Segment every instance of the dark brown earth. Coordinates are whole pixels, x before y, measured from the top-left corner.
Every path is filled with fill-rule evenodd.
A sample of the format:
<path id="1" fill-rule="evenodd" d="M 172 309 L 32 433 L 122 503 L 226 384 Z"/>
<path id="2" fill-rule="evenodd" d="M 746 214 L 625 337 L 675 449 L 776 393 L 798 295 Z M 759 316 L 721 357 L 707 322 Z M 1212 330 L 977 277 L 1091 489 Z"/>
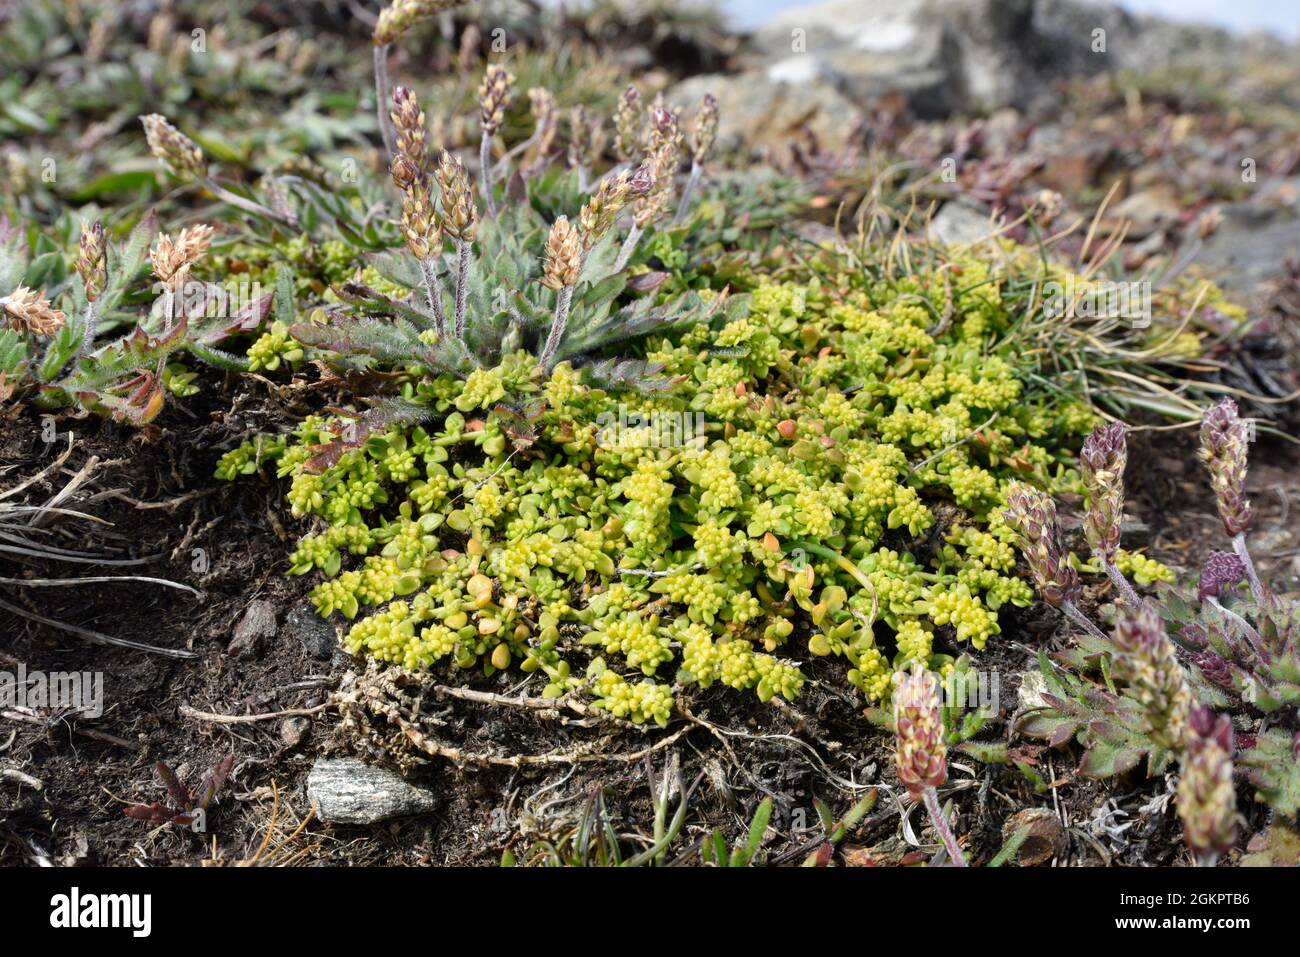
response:
<path id="1" fill-rule="evenodd" d="M 0 716 L 0 771 L 19 768 L 42 786 L 0 777 L 0 864 L 229 864 L 253 857 L 278 818 L 261 863 L 494 864 L 508 847 L 523 859 L 540 840 L 562 844 L 600 795 L 625 854 L 644 849 L 654 828 L 646 762 L 657 776 L 675 759 L 691 792 L 685 827 L 669 858 L 698 862 L 698 844 L 715 829 L 738 841 L 761 799 L 771 796 L 776 810 L 762 853 L 769 863 L 797 863 L 823 843 L 814 798 L 841 816 L 874 785 L 882 785 L 874 810 L 840 844 L 834 860 L 859 864 L 923 861 L 908 840 L 933 841 L 922 813 L 896 800 L 890 735 L 870 722 L 837 662 L 809 661 L 809 681 L 796 704 L 775 706 L 716 689 L 681 699 L 690 715 L 661 730 L 591 727 L 544 712 L 460 700 L 435 690 L 446 674 L 406 680 L 429 737 L 472 756 L 461 764 L 422 755 L 390 726 L 373 736 L 342 730 L 329 694 L 366 664 L 334 649 L 303 600 L 312 580 L 286 576 L 290 546 L 300 532 L 273 477 L 226 483 L 211 479 L 220 452 L 305 410 L 257 378 L 205 381 L 202 395 L 171 403 L 155 425 L 137 435 L 94 419 L 58 419 L 58 441 L 44 443 L 40 416 L 14 411 L 0 425 L 0 461 L 5 489 L 40 471 L 73 442 L 67 462 L 21 495 L 41 503 L 85 467 L 89 477 L 62 505 L 106 519 L 111 527 L 61 520 L 50 525 L 63 548 L 121 548 L 121 556 L 150 558 L 127 572 L 167 578 L 200 590 L 202 598 L 142 583 L 109 583 L 73 588 L 0 588 L 0 597 L 41 615 L 131 640 L 195 653 L 184 661 L 88 641 L 0 610 L 0 669 L 103 671 L 106 713 L 99 719 L 7 713 Z M 1167 781 L 1134 774 L 1110 783 L 1075 776 L 1078 754 L 1012 738 L 1013 751 L 1041 774 L 1040 791 L 1019 770 L 954 754 L 944 797 L 961 809 L 957 832 L 976 863 L 996 855 L 1008 817 L 1027 808 L 1047 808 L 1066 828 L 1058 864 L 1186 863 Z M 1146 527 L 1150 554 L 1190 572 L 1222 538 L 1194 451 L 1193 431 L 1135 434 L 1130 461 L 1130 510 Z M 305 777 L 318 755 L 359 753 L 434 791 L 441 803 L 432 815 L 368 827 L 310 825 L 287 840 L 308 811 Z M 1300 509 L 1300 453 L 1264 434 L 1256 444 L 1249 485 L 1258 514 L 1253 550 L 1265 574 L 1294 588 L 1300 569 L 1295 530 Z M 1020 676 L 1040 648 L 1058 648 L 1069 639 L 1054 611 L 1038 608 L 1012 616 L 977 664 L 1000 674 L 1002 713 L 976 740 L 1006 740 Z M 235 767 L 204 834 L 127 818 L 124 806 L 166 798 L 152 762 L 161 758 L 192 784 L 228 753 Z M 277 632 L 243 652 L 229 649 L 237 625 L 255 599 L 273 607 Z M 484 756 L 571 755 L 580 749 L 604 760 L 513 768 L 479 764 Z M 118 571 L 3 561 L 6 576 L 52 577 Z M 513 676 L 458 678 L 471 688 L 512 696 L 539 692 Z M 287 711 L 304 713 L 227 723 L 201 716 L 263 716 Z"/>

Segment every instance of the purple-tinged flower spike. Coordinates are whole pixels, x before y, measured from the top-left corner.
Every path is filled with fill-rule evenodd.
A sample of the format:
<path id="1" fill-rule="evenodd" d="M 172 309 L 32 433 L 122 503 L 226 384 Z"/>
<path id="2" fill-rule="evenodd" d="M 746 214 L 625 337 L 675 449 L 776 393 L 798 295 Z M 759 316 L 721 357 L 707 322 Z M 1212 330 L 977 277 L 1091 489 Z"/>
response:
<path id="1" fill-rule="evenodd" d="M 1218 855 L 1229 851 L 1234 844 L 1236 821 L 1236 803 L 1232 777 L 1234 742 L 1231 721 L 1207 707 L 1199 706 L 1191 711 L 1186 750 L 1182 763 L 1182 776 L 1178 786 L 1176 806 L 1184 828 L 1184 840 L 1201 865 L 1212 866 Z"/>
<path id="2" fill-rule="evenodd" d="M 1251 523 L 1251 508 L 1245 497 L 1245 485 L 1248 463 L 1248 425 L 1239 418 L 1235 401 L 1225 398 L 1206 412 L 1202 420 L 1200 457 L 1207 464 L 1221 519 L 1228 535 L 1234 537 L 1247 531 Z"/>
<path id="3" fill-rule="evenodd" d="M 902 675 L 893 697 L 896 737 L 896 766 L 899 779 L 913 797 L 923 801 L 934 826 L 955 866 L 967 866 L 965 859 L 943 815 L 935 789 L 947 781 L 946 748 L 940 706 L 938 679 L 917 661 L 910 672 Z"/>
<path id="4" fill-rule="evenodd" d="M 911 672 L 903 675 L 893 696 L 897 741 L 896 759 L 899 779 L 914 797 L 919 797 L 925 789 L 941 786 L 947 779 L 946 748 L 940 711 L 939 687 L 937 679 L 917 662 Z"/>
<path id="5" fill-rule="evenodd" d="M 712 93 L 705 93 L 689 132 L 689 142 L 691 149 L 691 165 L 689 178 L 682 192 L 673 222 L 678 223 L 684 219 L 689 209 L 691 197 L 703 174 L 705 164 L 712 152 L 715 144 L 719 118 L 718 101 Z"/>
<path id="6" fill-rule="evenodd" d="M 1207 464 L 1219 513 L 1226 532 L 1232 537 L 1234 551 L 1243 562 L 1256 601 L 1262 604 L 1267 594 L 1256 572 L 1247 547 L 1245 537 L 1252 520 L 1251 506 L 1245 497 L 1245 486 L 1248 467 L 1249 425 L 1238 416 L 1236 404 L 1231 398 L 1225 398 L 1205 412 L 1202 422 L 1200 458 Z"/>
<path id="7" fill-rule="evenodd" d="M 1089 507 L 1083 523 L 1086 539 L 1101 568 L 1119 591 L 1130 603 L 1137 604 L 1139 600 L 1132 586 L 1116 566 L 1121 537 L 1124 499 L 1123 479 L 1127 458 L 1125 435 L 1126 427 L 1121 421 L 1097 427 L 1084 443 L 1079 458 L 1082 477 L 1089 494 Z"/>
<path id="8" fill-rule="evenodd" d="M 1022 549 L 1041 597 L 1051 605 L 1059 607 L 1063 602 L 1076 599 L 1081 592 L 1077 574 L 1069 564 L 1062 542 L 1062 538 L 1054 501 L 1046 493 L 1025 484 L 1012 482 L 1007 495 L 1008 508 L 1003 517 L 1020 535 Z"/>
<path id="9" fill-rule="evenodd" d="M 1218 598 L 1226 588 L 1235 587 L 1246 578 L 1246 570 L 1244 564 L 1236 554 L 1221 552 L 1212 552 L 1204 563 L 1198 587 L 1198 599 L 1203 601 L 1208 597 Z"/>
<path id="10" fill-rule="evenodd" d="M 1133 609 L 1122 609 L 1116 624 L 1114 637 L 1116 673 L 1129 685 L 1132 695 L 1142 707 L 1147 731 L 1154 742 L 1165 750 L 1180 751 L 1186 738 L 1190 711 L 1194 701 L 1184 670 L 1177 660 L 1176 649 L 1166 633 L 1161 617 L 1152 605 L 1144 602 Z"/>
<path id="11" fill-rule="evenodd" d="M 1075 623 L 1098 639 L 1105 641 L 1107 636 L 1079 610 L 1076 603 L 1081 591 L 1078 575 L 1068 561 L 1054 502 L 1049 495 L 1025 483 L 1013 482 L 1008 489 L 1007 498 L 1008 507 L 1002 516 L 1018 534 L 1022 553 L 1027 562 L 1038 593 L 1043 600 L 1060 609 Z"/>
<path id="12" fill-rule="evenodd" d="M 1225 691 L 1235 694 L 1235 687 L 1231 667 L 1223 657 L 1212 651 L 1207 650 L 1195 654 L 1192 658 L 1193 662 L 1208 681 Z"/>
<path id="13" fill-rule="evenodd" d="M 1254 626 L 1244 618 L 1220 602 L 1220 596 L 1228 589 L 1234 588 L 1247 577 L 1248 568 L 1237 554 L 1220 552 L 1211 552 L 1203 567 L 1198 588 L 1198 599 L 1212 605 L 1243 632 L 1256 654 L 1264 661 L 1270 661 L 1272 657 Z"/>
<path id="14" fill-rule="evenodd" d="M 615 128 L 614 151 L 619 160 L 625 163 L 632 161 L 639 152 L 643 115 L 642 98 L 635 86 L 629 85 L 621 96 L 615 112 Z"/>

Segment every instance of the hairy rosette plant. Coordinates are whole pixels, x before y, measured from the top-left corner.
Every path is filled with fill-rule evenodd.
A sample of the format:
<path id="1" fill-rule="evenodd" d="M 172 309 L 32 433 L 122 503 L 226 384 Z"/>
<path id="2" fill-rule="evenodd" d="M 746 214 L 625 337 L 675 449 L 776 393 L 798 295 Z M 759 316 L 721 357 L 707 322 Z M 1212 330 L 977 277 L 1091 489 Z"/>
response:
<path id="1" fill-rule="evenodd" d="M 1125 459 L 1123 431 L 1111 425 L 1097 430 L 1085 445 L 1080 466 L 1092 500 L 1083 526 L 1095 556 L 1122 596 L 1113 640 L 1089 624 L 1074 650 L 1059 657 L 1060 669 L 1041 659 L 1050 690 L 1045 706 L 1026 715 L 1021 730 L 1059 745 L 1075 737 L 1084 748 L 1082 772 L 1105 777 L 1133 768 L 1145 754 L 1152 775 L 1176 760 L 1182 768 L 1177 803 L 1189 847 L 1200 862 L 1209 863 L 1232 847 L 1236 816 L 1234 766 L 1254 786 L 1256 797 L 1273 811 L 1272 827 L 1294 832 L 1300 807 L 1300 769 L 1295 760 L 1300 734 L 1300 603 L 1274 592 L 1258 575 L 1246 541 L 1252 513 L 1245 497 L 1248 429 L 1229 398 L 1204 413 L 1200 455 L 1209 470 L 1216 506 L 1234 550 L 1208 554 L 1195 588 L 1160 582 L 1155 600 L 1141 600 L 1114 563 L 1123 504 L 1120 467 Z M 1039 541 L 1026 536 L 1023 546 L 1032 571 L 1042 561 Z M 1259 727 L 1234 741 L 1232 718 L 1239 727 Z M 1096 684 L 1088 675 L 1098 671 L 1118 688 Z M 1051 601 L 1059 592 L 1050 580 L 1042 597 Z"/>
<path id="2" fill-rule="evenodd" d="M 217 344 L 232 335 L 261 323 L 271 297 L 231 309 L 232 298 L 224 289 L 191 280 L 192 269 L 207 253 L 214 233 L 206 224 L 187 228 L 175 236 L 157 234 L 155 217 L 149 215 L 120 246 L 109 240 L 101 222 L 83 224 L 73 277 L 56 270 L 49 295 L 24 284 L 25 277 L 50 276 L 43 263 L 30 262 L 27 241 L 0 228 L 0 311 L 5 319 L 0 334 L 0 396 L 51 409 L 76 406 L 139 425 L 150 422 L 162 408 L 165 390 L 181 396 L 194 393 L 194 374 L 173 360 L 181 351 L 225 369 L 244 369 L 246 360 L 222 351 Z M 148 279 L 146 262 L 151 269 L 157 298 L 144 316 L 124 307 L 129 293 L 138 298 L 140 284 Z M 102 344 L 96 337 L 107 320 L 129 326 L 129 332 Z"/>

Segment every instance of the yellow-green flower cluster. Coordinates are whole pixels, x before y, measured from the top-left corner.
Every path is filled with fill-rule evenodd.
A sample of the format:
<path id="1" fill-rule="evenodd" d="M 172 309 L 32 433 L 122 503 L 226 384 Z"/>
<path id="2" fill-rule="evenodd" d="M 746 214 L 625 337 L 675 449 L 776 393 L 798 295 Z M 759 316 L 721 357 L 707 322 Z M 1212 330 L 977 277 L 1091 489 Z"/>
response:
<path id="1" fill-rule="evenodd" d="M 280 368 L 282 363 L 295 367 L 304 358 L 304 349 L 289 333 L 288 327 L 282 322 L 276 321 L 271 324 L 270 328 L 251 345 L 247 352 L 250 371 L 274 371 Z"/>

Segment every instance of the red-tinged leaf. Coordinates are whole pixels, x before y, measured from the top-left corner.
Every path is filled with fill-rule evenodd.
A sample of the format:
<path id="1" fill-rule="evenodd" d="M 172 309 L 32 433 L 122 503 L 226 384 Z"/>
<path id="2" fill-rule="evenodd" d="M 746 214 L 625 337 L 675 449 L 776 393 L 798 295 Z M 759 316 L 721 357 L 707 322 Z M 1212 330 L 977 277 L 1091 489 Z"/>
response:
<path id="1" fill-rule="evenodd" d="M 396 399 L 387 399 L 376 402 L 373 408 L 358 416 L 346 427 L 336 424 L 333 428 L 336 438 L 330 442 L 312 447 L 313 455 L 303 466 L 305 471 L 318 475 L 336 464 L 345 452 L 358 448 L 366 442 L 370 435 L 395 423 L 417 423 L 428 419 L 434 414 L 429 407 Z"/>
<path id="2" fill-rule="evenodd" d="M 174 807 L 187 810 L 191 805 L 193 799 L 190 792 L 165 762 L 160 759 L 155 762 L 155 767 L 165 786 Z"/>
<path id="3" fill-rule="evenodd" d="M 659 288 L 669 277 L 668 273 L 660 271 L 651 271 L 634 276 L 627 281 L 627 288 L 636 292 L 652 292 Z"/>
<path id="4" fill-rule="evenodd" d="M 205 780 L 200 800 L 197 807 L 205 812 L 224 786 L 234 762 L 234 754 L 229 754 L 222 759 Z"/>
<path id="5" fill-rule="evenodd" d="M 1047 742 L 1050 747 L 1058 747 L 1068 742 L 1073 739 L 1077 731 L 1077 725 L 1072 721 L 1062 721 L 1051 733 L 1047 738 Z"/>
<path id="6" fill-rule="evenodd" d="M 125 815 L 134 819 L 158 823 L 169 823 L 176 814 L 173 810 L 160 804 L 156 803 L 151 805 L 132 805 L 122 809 Z"/>

